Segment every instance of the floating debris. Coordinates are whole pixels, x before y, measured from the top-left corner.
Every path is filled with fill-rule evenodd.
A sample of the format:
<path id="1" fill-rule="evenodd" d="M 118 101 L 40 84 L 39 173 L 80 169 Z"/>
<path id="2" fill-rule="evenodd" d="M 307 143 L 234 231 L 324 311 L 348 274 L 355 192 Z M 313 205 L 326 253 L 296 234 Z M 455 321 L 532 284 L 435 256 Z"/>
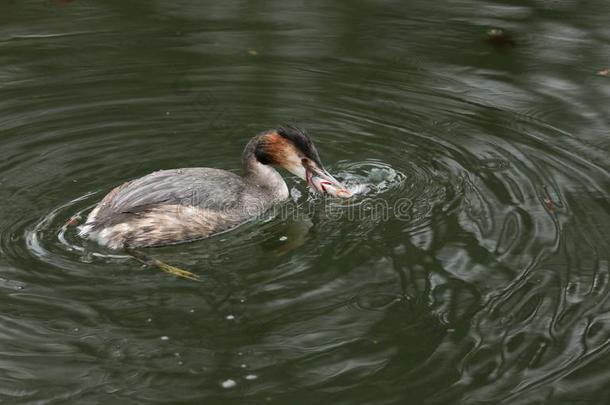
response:
<path id="1" fill-rule="evenodd" d="M 399 255 L 403 255 L 405 254 L 407 250 L 405 246 L 406 245 L 401 244 L 397 246 L 393 249 L 394 254 Z"/>
<path id="2" fill-rule="evenodd" d="M 279 241 L 283 241 L 281 242 L 288 240 L 288 237 L 286 236 L 281 236 L 279 239 Z"/>
<path id="3" fill-rule="evenodd" d="M 226 318 L 228 320 L 234 320 L 235 318 L 235 316 L 233 315 L 227 315 Z"/>
<path id="4" fill-rule="evenodd" d="M 483 41 L 497 48 L 514 47 L 516 44 L 514 40 L 506 33 L 502 29 L 494 28 L 487 31 L 483 38 Z"/>
<path id="5" fill-rule="evenodd" d="M 64 225 L 64 227 L 67 227 L 76 225 L 80 222 L 81 218 L 81 216 L 77 214 L 77 215 L 72 216 Z"/>
<path id="6" fill-rule="evenodd" d="M 254 380 L 258 378 L 258 376 L 254 374 L 249 374 L 245 376 L 245 379 L 248 380 Z"/>
<path id="7" fill-rule="evenodd" d="M 166 341 L 169 340 L 169 337 L 164 335 L 165 336 L 161 336 L 160 338 L 162 341 Z"/>
<path id="8" fill-rule="evenodd" d="M 604 68 L 597 72 L 598 75 L 607 77 L 610 76 L 610 69 L 608 68 Z"/>
<path id="9" fill-rule="evenodd" d="M 549 212 L 554 213 L 555 211 L 555 206 L 554 201 L 549 192 L 547 186 L 544 186 L 543 189 L 545 194 L 543 198 L 544 203 L 546 207 Z"/>
<path id="10" fill-rule="evenodd" d="M 231 379 L 224 380 L 221 384 L 223 388 L 228 389 L 235 387 L 237 385 L 235 381 Z"/>
<path id="11" fill-rule="evenodd" d="M 254 56 L 258 55 L 258 54 L 257 50 L 253 49 L 248 49 L 248 54 Z"/>

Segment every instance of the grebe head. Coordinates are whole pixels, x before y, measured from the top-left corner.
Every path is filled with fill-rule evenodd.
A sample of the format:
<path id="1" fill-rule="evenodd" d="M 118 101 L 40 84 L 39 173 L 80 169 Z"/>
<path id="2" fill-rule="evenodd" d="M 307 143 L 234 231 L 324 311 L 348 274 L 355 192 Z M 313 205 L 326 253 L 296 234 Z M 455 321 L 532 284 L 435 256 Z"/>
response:
<path id="1" fill-rule="evenodd" d="M 263 164 L 279 165 L 307 182 L 314 191 L 338 197 L 349 197 L 353 194 L 324 169 L 317 151 L 311 139 L 303 130 L 290 126 L 285 126 L 263 133 L 256 146 L 255 155 L 257 160 Z"/>

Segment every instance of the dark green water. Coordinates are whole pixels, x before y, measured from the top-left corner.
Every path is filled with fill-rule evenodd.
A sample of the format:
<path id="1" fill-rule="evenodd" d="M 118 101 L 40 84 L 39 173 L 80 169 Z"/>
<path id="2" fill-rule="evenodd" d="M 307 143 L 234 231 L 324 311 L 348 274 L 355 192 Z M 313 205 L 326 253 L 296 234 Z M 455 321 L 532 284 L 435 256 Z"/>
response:
<path id="1" fill-rule="evenodd" d="M 309 1 L 209 2 L 183 1 L 3 0 L 0 4 L 0 394 L 0 403 L 63 403 L 484 404 L 601 404 L 610 402 L 610 79 L 596 73 L 610 64 L 610 4 L 605 1 Z M 86 213 L 112 186 L 161 168 L 207 166 L 238 170 L 241 149 L 251 135 L 282 122 L 294 122 L 310 131 L 329 170 L 345 178 L 389 167 L 405 176 L 374 194 L 390 207 L 407 200 L 405 210 L 352 218 L 328 214 L 323 201 L 298 220 L 276 216 L 206 241 L 151 250 L 156 257 L 199 274 L 201 283 L 178 279 L 80 240 L 64 223 L 77 212 Z M 515 44 L 495 47 L 481 38 L 493 26 L 509 32 Z M 288 185 L 301 191 L 300 206 L 310 197 L 302 183 L 287 175 Z"/>

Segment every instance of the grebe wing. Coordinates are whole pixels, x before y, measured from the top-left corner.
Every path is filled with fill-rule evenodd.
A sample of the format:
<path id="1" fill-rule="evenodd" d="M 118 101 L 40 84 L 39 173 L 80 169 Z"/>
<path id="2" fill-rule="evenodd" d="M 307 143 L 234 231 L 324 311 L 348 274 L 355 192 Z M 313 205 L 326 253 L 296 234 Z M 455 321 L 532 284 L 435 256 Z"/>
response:
<path id="1" fill-rule="evenodd" d="M 98 205 L 99 209 L 95 216 L 96 226 L 107 226 L 123 222 L 133 215 L 137 215 L 163 205 L 182 206 L 188 206 L 215 211 L 225 210 L 234 208 L 239 204 L 241 195 L 245 188 L 245 183 L 238 175 L 224 170 L 208 168 L 188 168 L 158 171 L 123 184 L 112 190 Z"/>

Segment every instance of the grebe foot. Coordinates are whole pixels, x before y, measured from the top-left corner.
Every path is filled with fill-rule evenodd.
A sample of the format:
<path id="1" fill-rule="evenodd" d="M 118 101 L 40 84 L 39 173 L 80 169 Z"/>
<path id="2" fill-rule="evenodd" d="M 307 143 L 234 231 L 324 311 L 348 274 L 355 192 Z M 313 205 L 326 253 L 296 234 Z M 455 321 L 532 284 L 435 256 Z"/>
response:
<path id="1" fill-rule="evenodd" d="M 156 259 L 154 259 L 158 268 L 170 274 L 195 281 L 200 281 L 199 276 L 189 271 L 185 270 L 179 268 L 160 261 Z"/>
<path id="2" fill-rule="evenodd" d="M 173 275 L 179 277 L 189 279 L 195 281 L 201 281 L 198 275 L 186 270 L 181 269 L 175 266 L 170 265 L 166 263 L 155 258 L 149 256 L 143 253 L 129 248 L 125 248 L 126 252 L 134 258 L 145 265 L 157 267 L 159 269 L 165 272 Z"/>

